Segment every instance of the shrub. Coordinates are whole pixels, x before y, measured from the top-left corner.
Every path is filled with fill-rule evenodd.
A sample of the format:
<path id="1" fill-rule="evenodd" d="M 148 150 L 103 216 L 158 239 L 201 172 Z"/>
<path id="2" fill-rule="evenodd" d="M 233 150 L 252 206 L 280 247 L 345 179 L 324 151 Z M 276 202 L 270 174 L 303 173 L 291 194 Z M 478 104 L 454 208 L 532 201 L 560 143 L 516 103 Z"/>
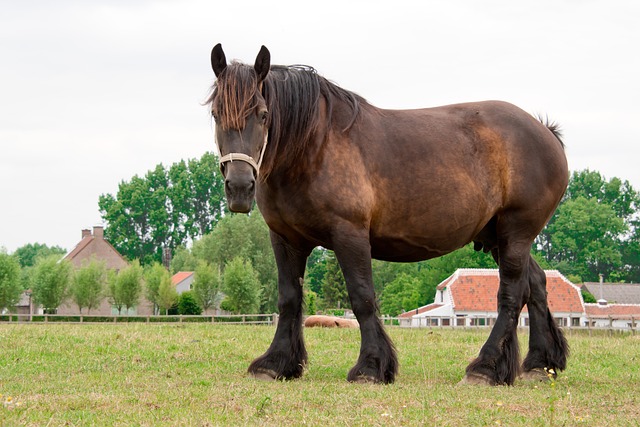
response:
<path id="1" fill-rule="evenodd" d="M 202 308 L 198 304 L 194 295 L 192 291 L 188 291 L 181 294 L 179 298 L 178 305 L 178 313 L 182 315 L 198 315 L 202 314 Z"/>

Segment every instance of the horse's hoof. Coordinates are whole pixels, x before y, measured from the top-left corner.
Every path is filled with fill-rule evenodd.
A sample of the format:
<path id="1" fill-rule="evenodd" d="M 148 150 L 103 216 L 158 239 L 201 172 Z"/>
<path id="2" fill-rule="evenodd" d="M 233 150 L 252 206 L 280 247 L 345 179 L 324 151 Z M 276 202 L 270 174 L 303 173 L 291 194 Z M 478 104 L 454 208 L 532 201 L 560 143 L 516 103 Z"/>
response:
<path id="1" fill-rule="evenodd" d="M 368 375 L 361 374 L 350 380 L 348 381 L 359 384 L 376 384 L 380 382 L 379 380 L 372 376 Z"/>
<path id="2" fill-rule="evenodd" d="M 544 382 L 556 377 L 555 371 L 551 370 L 547 370 L 542 368 L 535 368 L 528 371 L 523 372 L 519 377 L 520 380 L 530 382 Z"/>
<path id="3" fill-rule="evenodd" d="M 463 378 L 457 385 L 473 385 L 490 386 L 494 386 L 495 382 L 485 375 L 474 373 L 467 373 Z"/>
<path id="4" fill-rule="evenodd" d="M 272 370 L 262 369 L 259 370 L 255 372 L 251 372 L 251 375 L 256 379 L 266 381 L 274 381 L 278 379 L 278 376 L 276 372 Z"/>

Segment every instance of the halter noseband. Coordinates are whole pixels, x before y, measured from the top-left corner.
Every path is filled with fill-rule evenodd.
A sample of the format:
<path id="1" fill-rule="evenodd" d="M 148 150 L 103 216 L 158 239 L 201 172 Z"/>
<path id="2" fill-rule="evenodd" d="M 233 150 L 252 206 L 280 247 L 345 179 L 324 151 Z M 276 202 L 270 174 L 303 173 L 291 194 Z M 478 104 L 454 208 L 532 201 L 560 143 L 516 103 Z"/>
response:
<path id="1" fill-rule="evenodd" d="M 246 154 L 242 153 L 235 153 L 233 152 L 221 157 L 219 162 L 221 169 L 225 163 L 229 162 L 238 161 L 242 161 L 247 163 L 252 166 L 256 174 L 256 177 L 259 177 L 259 173 L 260 169 L 264 156 L 268 141 L 268 132 L 266 132 L 258 161 L 257 163 L 254 158 Z M 218 147 L 218 151 L 220 151 L 219 146 Z"/>

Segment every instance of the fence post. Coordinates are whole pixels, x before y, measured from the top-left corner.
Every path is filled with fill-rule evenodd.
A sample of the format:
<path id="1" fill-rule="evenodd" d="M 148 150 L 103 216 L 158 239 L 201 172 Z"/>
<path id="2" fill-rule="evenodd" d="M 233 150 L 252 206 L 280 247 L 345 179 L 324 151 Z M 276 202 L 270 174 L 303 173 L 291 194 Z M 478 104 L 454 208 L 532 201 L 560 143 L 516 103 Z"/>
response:
<path id="1" fill-rule="evenodd" d="M 613 334 L 613 319 L 611 315 L 609 315 L 609 336 L 612 336 Z"/>

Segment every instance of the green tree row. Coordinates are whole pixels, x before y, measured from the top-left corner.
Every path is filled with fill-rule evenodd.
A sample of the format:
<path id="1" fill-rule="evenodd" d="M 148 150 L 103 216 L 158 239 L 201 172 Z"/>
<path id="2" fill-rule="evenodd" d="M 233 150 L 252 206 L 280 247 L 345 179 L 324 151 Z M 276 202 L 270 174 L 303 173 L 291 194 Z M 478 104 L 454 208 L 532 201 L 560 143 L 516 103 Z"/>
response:
<path id="1" fill-rule="evenodd" d="M 66 300 L 77 306 L 80 313 L 86 309 L 87 314 L 99 307 L 104 299 L 121 314 L 126 313 L 139 305 L 143 291 L 148 301 L 154 305 L 154 312 L 167 314 L 172 308 L 180 314 L 200 314 L 203 310 L 214 307 L 220 298 L 220 281 L 216 271 L 204 263 L 198 267 L 192 292 L 185 292 L 179 295 L 172 283 L 170 274 L 160 263 L 153 263 L 143 269 L 136 259 L 129 266 L 119 271 L 108 270 L 104 262 L 93 259 L 75 270 L 69 261 L 60 259 L 60 255 L 50 255 L 39 257 L 34 266 L 26 267 L 31 269 L 27 284 L 21 278 L 21 267 L 19 259 L 14 255 L 0 253 L 0 314 L 3 310 L 12 311 L 19 302 L 23 292 L 28 290 L 35 304 L 42 307 L 45 313 L 54 314 Z"/>

